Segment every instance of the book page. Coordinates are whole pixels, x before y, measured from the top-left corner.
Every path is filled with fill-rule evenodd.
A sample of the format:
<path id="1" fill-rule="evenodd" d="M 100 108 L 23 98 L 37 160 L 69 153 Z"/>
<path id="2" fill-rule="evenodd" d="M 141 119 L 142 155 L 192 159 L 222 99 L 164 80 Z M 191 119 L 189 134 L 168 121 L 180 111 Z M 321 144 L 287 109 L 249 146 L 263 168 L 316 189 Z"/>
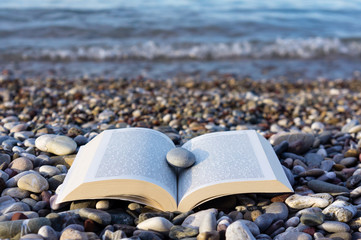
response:
<path id="1" fill-rule="evenodd" d="M 196 158 L 196 163 L 191 167 L 182 171 L 179 175 L 178 186 L 178 199 L 180 200 L 185 196 L 200 188 L 207 186 L 226 182 L 258 180 L 273 179 L 275 178 L 272 170 L 267 170 L 270 166 L 255 131 L 229 131 L 231 132 L 212 133 L 201 136 L 190 140 L 182 146 L 195 154 Z"/>
<path id="2" fill-rule="evenodd" d="M 172 168 L 166 163 L 166 153 L 176 146 L 172 142 L 166 135 L 154 130 L 142 128 L 125 128 L 127 129 L 108 130 L 104 132 L 105 136 L 102 144 L 102 148 L 97 151 L 96 160 L 87 172 L 88 172 L 86 180 L 88 182 L 112 179 L 130 179 L 141 180 L 155 184 L 163 188 L 172 195 L 175 200 L 177 200 L 177 177 Z"/>

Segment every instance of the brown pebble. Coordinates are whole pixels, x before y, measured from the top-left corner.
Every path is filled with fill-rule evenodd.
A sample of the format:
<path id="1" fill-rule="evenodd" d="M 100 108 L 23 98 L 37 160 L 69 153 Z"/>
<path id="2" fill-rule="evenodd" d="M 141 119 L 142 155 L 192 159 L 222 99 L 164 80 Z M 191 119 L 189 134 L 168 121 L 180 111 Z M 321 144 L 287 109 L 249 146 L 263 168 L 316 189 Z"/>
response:
<path id="1" fill-rule="evenodd" d="M 31 198 L 37 201 L 40 201 L 41 199 L 37 194 L 31 193 L 30 196 Z"/>
<path id="2" fill-rule="evenodd" d="M 215 231 L 211 231 L 209 232 L 205 232 L 201 233 L 197 236 L 197 240 L 218 240 L 220 239 L 220 235 L 219 232 Z"/>
<path id="3" fill-rule="evenodd" d="M 251 212 L 251 220 L 254 221 L 261 215 L 262 215 L 262 212 L 259 210 L 255 210 Z"/>
<path id="4" fill-rule="evenodd" d="M 357 156 L 361 153 L 356 149 L 349 149 L 344 155 L 344 157 L 359 157 Z"/>
<path id="5" fill-rule="evenodd" d="M 271 197 L 271 202 L 285 202 L 286 199 L 291 195 L 293 194 L 290 194 L 286 193 L 288 194 L 283 194 L 276 196 L 272 198 Z"/>
<path id="6" fill-rule="evenodd" d="M 243 219 L 243 214 L 241 212 L 235 211 L 233 211 L 228 214 L 228 215 L 232 220 L 233 222 L 238 220 Z"/>
<path id="7" fill-rule="evenodd" d="M 40 196 L 41 196 L 42 201 L 46 201 L 46 202 L 50 203 L 50 197 L 52 196 L 50 192 L 49 194 L 49 191 L 43 191 Z"/>
<path id="8" fill-rule="evenodd" d="M 20 172 L 30 170 L 34 169 L 33 168 L 33 163 L 28 158 L 24 157 L 19 157 L 12 161 L 9 165 L 10 168 L 16 171 Z"/>
<path id="9" fill-rule="evenodd" d="M 94 232 L 96 227 L 96 226 L 95 222 L 90 219 L 86 219 L 84 222 L 84 228 L 85 232 Z"/>
<path id="10" fill-rule="evenodd" d="M 340 164 L 334 164 L 333 167 L 334 170 L 339 171 L 340 171 L 345 168 L 345 166 Z"/>
<path id="11" fill-rule="evenodd" d="M 313 227 L 309 227 L 305 229 L 301 232 L 304 232 L 312 236 L 315 234 L 315 228 Z"/>
<path id="12" fill-rule="evenodd" d="M 11 221 L 13 221 L 23 219 L 28 219 L 28 217 L 22 213 L 18 212 L 14 214 L 13 215 L 11 219 Z"/>

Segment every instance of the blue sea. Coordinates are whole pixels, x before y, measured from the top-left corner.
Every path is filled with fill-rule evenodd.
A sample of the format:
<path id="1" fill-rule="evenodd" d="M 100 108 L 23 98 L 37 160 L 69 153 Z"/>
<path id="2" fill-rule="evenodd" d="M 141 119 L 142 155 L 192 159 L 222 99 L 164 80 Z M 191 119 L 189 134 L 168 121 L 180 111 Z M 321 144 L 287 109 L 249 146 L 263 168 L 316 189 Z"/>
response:
<path id="1" fill-rule="evenodd" d="M 328 79 L 347 78 L 360 74 L 361 68 L 361 1 L 351 0 L 346 1 L 336 0 L 299 1 L 287 0 L 261 1 L 245 0 L 241 1 L 225 0 L 221 1 L 205 0 L 152 1 L 80 0 L 0 0 L 0 70 L 10 70 L 15 76 L 47 76 L 51 75 L 69 77 L 92 76 L 121 77 L 132 77 L 143 76 L 152 78 L 165 79 L 177 76 L 201 76 L 208 77 L 219 74 L 235 74 L 239 76 L 249 76 L 255 79 L 264 79 L 286 77 L 292 80 L 324 78 Z"/>

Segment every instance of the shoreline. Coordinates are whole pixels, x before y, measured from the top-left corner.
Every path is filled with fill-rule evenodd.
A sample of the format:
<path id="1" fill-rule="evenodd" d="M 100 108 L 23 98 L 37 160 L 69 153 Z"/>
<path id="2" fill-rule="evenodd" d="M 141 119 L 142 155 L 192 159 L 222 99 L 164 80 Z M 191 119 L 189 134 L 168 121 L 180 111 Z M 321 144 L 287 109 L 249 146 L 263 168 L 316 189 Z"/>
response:
<path id="1" fill-rule="evenodd" d="M 189 239 L 222 239 L 232 236 L 236 239 L 245 234 L 251 239 L 283 239 L 337 237 L 348 239 L 360 237 L 361 205 L 360 177 L 361 119 L 361 88 L 360 79 L 330 81 L 322 80 L 304 83 L 294 82 L 255 81 L 248 78 L 239 79 L 229 74 L 209 81 L 200 81 L 189 78 L 163 81 L 143 78 L 131 79 L 47 79 L 43 80 L 19 79 L 2 79 L 0 91 L 0 163 L 1 169 L 0 226 L 0 238 L 20 237 L 22 219 L 37 219 L 26 223 L 30 231 L 21 234 L 37 234 L 43 237 L 90 239 L 114 239 L 118 236 L 134 239 L 165 239 L 183 236 Z M 68 135 L 78 146 L 83 145 L 103 130 L 123 127 L 142 127 L 153 128 L 165 133 L 178 145 L 196 136 L 210 132 L 247 129 L 255 129 L 272 142 L 285 131 L 298 136 L 295 141 L 292 137 L 286 138 L 286 143 L 278 143 L 274 147 L 289 179 L 293 179 L 294 195 L 284 194 L 269 195 L 261 194 L 244 194 L 231 196 L 210 202 L 195 210 L 198 221 L 185 220 L 191 213 L 184 214 L 159 212 L 142 205 L 120 201 L 83 201 L 64 206 L 54 205 L 54 196 L 56 188 L 63 180 L 75 152 L 66 157 L 57 157 L 53 154 L 39 150 L 35 145 L 35 139 L 44 134 Z M 39 174 L 50 184 L 48 189 L 37 186 L 41 191 L 22 190 L 18 184 L 17 174 L 31 170 L 39 172 L 39 168 L 45 165 L 57 174 L 48 172 Z M 155 231 L 136 229 L 140 222 L 155 221 L 153 217 L 160 217 L 163 224 L 169 221 L 176 225 L 165 234 Z M 202 219 L 211 227 L 214 219 L 205 217 L 205 213 L 212 212 L 218 221 L 215 226 L 201 233 L 190 230 L 199 227 Z M 112 215 L 112 224 L 106 224 L 98 221 L 105 213 Z M 83 211 L 95 211 L 96 219 Z M 312 142 L 304 138 L 307 133 L 313 136 Z"/>

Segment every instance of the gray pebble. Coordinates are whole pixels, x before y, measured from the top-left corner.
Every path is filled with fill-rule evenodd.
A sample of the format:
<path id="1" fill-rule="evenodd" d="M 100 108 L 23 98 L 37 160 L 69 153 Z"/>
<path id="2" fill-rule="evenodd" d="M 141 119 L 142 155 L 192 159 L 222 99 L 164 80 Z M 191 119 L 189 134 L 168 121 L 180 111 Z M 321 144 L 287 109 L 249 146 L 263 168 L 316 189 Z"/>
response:
<path id="1" fill-rule="evenodd" d="M 183 168 L 187 168 L 191 166 L 195 163 L 195 155 L 191 152 L 184 148 L 174 148 L 169 151 L 166 156 L 167 162 L 171 165 L 175 167 Z"/>
<path id="2" fill-rule="evenodd" d="M 346 232 L 350 231 L 350 228 L 348 224 L 342 222 L 336 221 L 325 221 L 325 222 L 318 226 L 318 228 L 326 231 L 331 233 L 340 232 Z"/>

